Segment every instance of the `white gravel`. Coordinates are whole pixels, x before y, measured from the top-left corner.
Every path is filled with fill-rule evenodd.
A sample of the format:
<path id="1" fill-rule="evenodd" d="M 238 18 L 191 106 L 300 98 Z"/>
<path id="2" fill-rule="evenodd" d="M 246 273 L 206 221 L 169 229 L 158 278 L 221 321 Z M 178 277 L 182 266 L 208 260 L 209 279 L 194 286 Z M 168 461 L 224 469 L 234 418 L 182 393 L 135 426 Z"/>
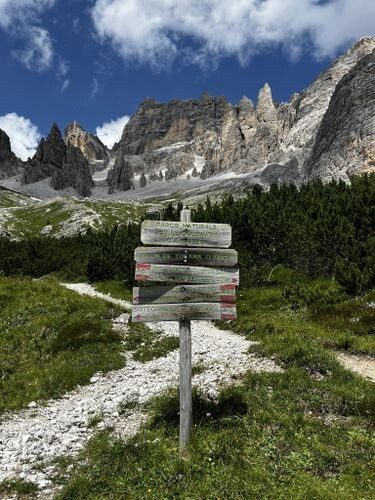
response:
<path id="1" fill-rule="evenodd" d="M 51 400 L 45 406 L 33 402 L 27 409 L 14 413 L 7 414 L 0 422 L 0 482 L 9 479 L 19 478 L 36 483 L 40 489 L 40 498 L 49 498 L 54 490 L 53 479 L 54 467 L 50 464 L 51 460 L 63 455 L 75 455 L 79 452 L 96 430 L 110 427 L 124 439 L 136 434 L 147 416 L 141 406 L 152 397 L 161 393 L 170 387 L 178 385 L 179 359 L 179 351 L 174 351 L 163 357 L 144 363 L 134 361 L 130 353 L 124 353 L 128 364 L 122 369 L 110 372 L 105 375 L 99 373 L 92 377 L 90 385 L 81 387 L 57 400 Z M 242 337 L 226 331 L 219 330 L 209 321 L 192 322 L 193 364 L 202 364 L 207 370 L 194 376 L 193 384 L 201 388 L 210 398 L 215 398 L 219 388 L 232 382 L 249 369 L 258 372 L 280 372 L 281 370 L 272 360 L 258 357 L 247 352 L 251 343 Z M 82 294 L 99 297 L 129 309 L 129 303 L 95 291 L 89 284 L 63 284 L 68 288 Z M 148 324 L 153 330 L 164 331 L 165 335 L 178 336 L 178 324 L 174 322 Z M 118 406 L 125 401 L 137 401 L 141 407 L 119 416 Z M 123 314 L 114 321 L 114 328 L 127 330 L 127 315 Z M 89 427 L 90 419 L 99 414 L 103 420 L 94 428 Z"/>
<path id="2" fill-rule="evenodd" d="M 88 284 L 84 283 L 74 283 L 70 284 L 66 283 L 62 283 L 63 286 L 80 294 L 99 298 L 118 305 L 123 307 L 127 309 L 131 309 L 132 305 L 130 302 L 112 297 L 110 294 L 106 294 L 99 292 L 92 286 Z"/>

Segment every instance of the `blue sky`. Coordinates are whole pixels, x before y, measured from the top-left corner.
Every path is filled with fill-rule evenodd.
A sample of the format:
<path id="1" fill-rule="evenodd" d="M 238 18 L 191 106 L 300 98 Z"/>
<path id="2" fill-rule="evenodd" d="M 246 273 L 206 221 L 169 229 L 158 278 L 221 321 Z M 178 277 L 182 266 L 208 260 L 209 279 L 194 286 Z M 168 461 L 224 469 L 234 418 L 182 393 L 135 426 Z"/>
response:
<path id="1" fill-rule="evenodd" d="M 77 120 L 91 133 L 104 123 L 131 115 L 143 99 L 151 96 L 162 102 L 175 98 L 198 98 L 204 90 L 216 95 L 224 95 L 234 104 L 245 94 L 255 101 L 260 88 L 267 82 L 271 85 L 274 98 L 279 101 L 289 100 L 291 93 L 305 89 L 333 58 L 348 48 L 352 42 L 362 36 L 374 34 L 375 0 L 336 0 L 319 2 L 310 0 L 227 0 L 0 0 L 0 127 L 6 128 L 20 155 L 32 152 L 40 135 L 46 135 L 53 120 L 63 129 L 70 121 Z M 123 118 L 117 127 L 109 127 L 109 136 L 118 134 L 127 118 Z"/>

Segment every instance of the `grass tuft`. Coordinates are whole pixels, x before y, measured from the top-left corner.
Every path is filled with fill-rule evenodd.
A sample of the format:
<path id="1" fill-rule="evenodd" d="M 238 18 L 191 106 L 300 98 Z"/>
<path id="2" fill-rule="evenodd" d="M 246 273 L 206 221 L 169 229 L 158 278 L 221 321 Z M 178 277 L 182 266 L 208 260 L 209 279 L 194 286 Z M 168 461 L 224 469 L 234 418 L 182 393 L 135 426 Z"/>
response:
<path id="1" fill-rule="evenodd" d="M 4 481 L 0 483 L 0 494 L 9 496 L 13 495 L 17 495 L 17 499 L 25 499 L 34 498 L 38 492 L 38 488 L 35 484 L 21 479 L 9 481 Z"/>

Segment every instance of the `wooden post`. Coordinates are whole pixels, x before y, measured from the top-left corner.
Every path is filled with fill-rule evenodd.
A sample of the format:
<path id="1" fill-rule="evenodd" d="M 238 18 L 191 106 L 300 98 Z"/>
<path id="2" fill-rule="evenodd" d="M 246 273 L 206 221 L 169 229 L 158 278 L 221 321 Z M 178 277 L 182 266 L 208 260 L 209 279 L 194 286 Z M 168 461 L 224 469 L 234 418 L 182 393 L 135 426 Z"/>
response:
<path id="1" fill-rule="evenodd" d="M 192 359 L 191 336 L 191 321 L 184 318 L 180 318 L 179 323 L 180 351 L 180 451 L 184 451 L 189 441 L 192 427 Z M 181 222 L 191 222 L 191 211 L 185 208 L 181 211 L 180 218 Z"/>

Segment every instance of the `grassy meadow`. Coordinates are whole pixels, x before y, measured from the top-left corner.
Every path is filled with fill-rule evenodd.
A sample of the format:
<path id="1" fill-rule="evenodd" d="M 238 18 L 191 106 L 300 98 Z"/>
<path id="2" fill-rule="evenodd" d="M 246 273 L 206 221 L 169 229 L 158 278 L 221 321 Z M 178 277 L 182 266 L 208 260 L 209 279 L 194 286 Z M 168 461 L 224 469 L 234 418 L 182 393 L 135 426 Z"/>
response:
<path id="1" fill-rule="evenodd" d="M 110 432 L 99 432 L 91 441 L 78 460 L 72 477 L 57 498 L 61 500 L 94 499 L 182 498 L 197 499 L 339 499 L 346 500 L 375 498 L 375 393 L 373 384 L 343 368 L 336 360 L 335 352 L 341 350 L 374 356 L 375 350 L 373 330 L 375 323 L 374 292 L 359 298 L 349 298 L 333 280 L 312 280 L 280 267 L 274 272 L 269 285 L 239 291 L 239 320 L 231 324 L 219 322 L 221 328 L 228 328 L 260 343 L 251 349 L 259 356 L 271 356 L 284 367 L 284 373 L 266 374 L 248 373 L 239 385 L 225 389 L 217 403 L 209 402 L 198 393 L 194 395 L 195 424 L 193 438 L 186 455 L 182 457 L 178 450 L 178 394 L 174 389 L 149 404 L 150 418 L 139 434 L 127 443 L 111 437 Z M 113 283 L 105 285 L 116 295 L 116 287 Z"/>
<path id="2" fill-rule="evenodd" d="M 374 500 L 375 496 L 375 384 L 347 370 L 338 361 L 337 352 L 362 356 L 371 363 L 375 358 L 375 174 L 352 177 L 350 185 L 342 181 L 325 184 L 318 180 L 301 186 L 273 185 L 267 191 L 256 185 L 240 196 L 227 195 L 192 206 L 192 221 L 226 223 L 232 225 L 233 246 L 238 252 L 242 287 L 238 291 L 238 321 L 217 324 L 258 343 L 251 344 L 252 355 L 272 358 L 283 367 L 283 373 L 247 373 L 238 385 L 224 389 L 217 403 L 205 400 L 201 394 L 194 394 L 195 427 L 191 443 L 184 457 L 178 452 L 178 395 L 174 389 L 149 403 L 149 419 L 139 434 L 126 443 L 114 437 L 110 430 L 97 432 L 78 457 L 61 457 L 58 500 L 198 499 L 335 500 Z M 0 188 L 0 414 L 27 406 L 31 401 L 44 402 L 88 383 L 94 373 L 118 369 L 125 365 L 124 349 L 131 352 L 136 361 L 145 363 L 178 348 L 178 338 L 168 337 L 144 324 L 130 324 L 126 333 L 113 329 L 111 320 L 124 310 L 105 301 L 82 296 L 61 286 L 58 281 L 86 281 L 99 291 L 130 302 L 134 275 L 134 250 L 140 243 L 140 224 L 153 204 L 162 200 L 149 200 L 149 204 L 62 198 L 40 201 Z M 18 480 L 0 484 L 0 498 L 13 492 L 21 499 L 35 497 L 35 485 Z M 171 195 L 156 216 L 168 221 L 179 220 L 182 203 L 169 203 Z M 53 226 L 48 237 L 40 234 L 45 225 Z M 207 368 L 199 364 L 192 367 L 195 374 Z M 132 408 L 118 408 L 121 415 Z"/>
<path id="3" fill-rule="evenodd" d="M 82 384 L 88 383 L 92 375 L 97 371 L 104 372 L 122 367 L 124 363 L 120 335 L 112 330 L 111 319 L 120 314 L 121 310 L 116 306 L 94 298 L 81 296 L 63 287 L 53 278 L 34 280 L 27 278 L 8 278 L 0 276 L 0 412 L 19 408 L 31 402 L 56 397 Z"/>
<path id="4" fill-rule="evenodd" d="M 98 431 L 78 458 L 62 457 L 60 471 L 64 487 L 56 496 L 59 500 L 150 499 L 182 498 L 197 499 L 338 499 L 346 500 L 375 498 L 375 395 L 374 384 L 350 372 L 338 363 L 335 355 L 338 351 L 375 357 L 375 295 L 373 291 L 357 297 L 349 296 L 333 279 L 312 279 L 279 266 L 262 281 L 262 286 L 240 289 L 238 293 L 238 320 L 232 323 L 218 322 L 219 326 L 260 342 L 250 348 L 258 356 L 273 357 L 284 369 L 283 373 L 261 374 L 248 372 L 240 383 L 223 390 L 216 404 L 194 393 L 194 433 L 186 455 L 181 456 L 178 450 L 178 394 L 174 389 L 149 402 L 149 420 L 138 435 L 127 442 L 114 438 L 109 431 Z M 1 395 L 0 412 L 21 408 L 31 401 L 41 401 L 61 395 L 79 385 L 87 383 L 95 372 L 116 369 L 124 366 L 123 349 L 130 350 L 137 361 L 146 362 L 179 347 L 177 338 L 166 338 L 145 325 L 133 324 L 125 338 L 111 330 L 111 319 L 122 312 L 120 308 L 102 300 L 82 296 L 63 288 L 53 276 L 38 280 L 0 277 L 0 389 Z M 126 300 L 131 300 L 131 292 L 118 280 L 94 282 L 96 290 Z M 0 484 L 0 493 L 18 492 L 20 498 L 33 498 L 37 493 L 31 484 L 16 481 Z M 66 466 L 75 465 L 65 480 Z"/>

